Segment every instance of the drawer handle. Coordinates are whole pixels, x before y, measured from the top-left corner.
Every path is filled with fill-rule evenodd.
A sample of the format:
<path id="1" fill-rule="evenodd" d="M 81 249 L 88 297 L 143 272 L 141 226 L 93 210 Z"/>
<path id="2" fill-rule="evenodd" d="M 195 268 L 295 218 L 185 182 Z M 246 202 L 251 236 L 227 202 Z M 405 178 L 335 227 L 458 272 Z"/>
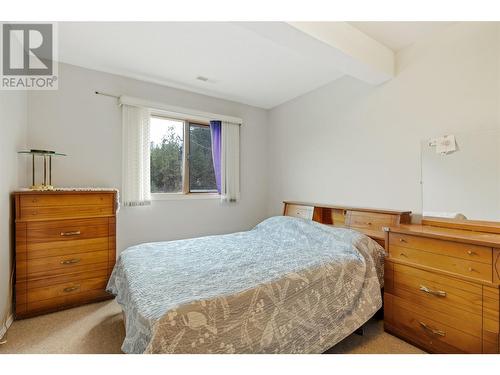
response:
<path id="1" fill-rule="evenodd" d="M 468 250 L 467 253 L 469 256 L 476 255 L 477 255 L 474 251 L 470 250 Z"/>
<path id="2" fill-rule="evenodd" d="M 427 331 L 435 335 L 444 337 L 446 334 L 444 331 L 440 330 L 434 329 L 430 327 L 423 322 L 419 322 L 420 326 Z"/>
<path id="3" fill-rule="evenodd" d="M 403 243 L 406 243 L 407 241 L 405 239 L 401 238 L 399 238 L 399 241 Z"/>
<path id="4" fill-rule="evenodd" d="M 371 222 L 366 222 L 365 224 L 369 226 L 373 225 L 372 224 Z"/>
<path id="5" fill-rule="evenodd" d="M 61 232 L 60 235 L 63 236 L 77 236 L 81 234 L 81 232 L 79 231 L 70 231 L 66 232 Z"/>
<path id="6" fill-rule="evenodd" d="M 444 291 L 439 290 L 435 291 L 430 289 L 423 285 L 420 286 L 420 291 L 436 296 L 441 297 L 446 297 L 447 295 L 448 294 Z"/>
<path id="7" fill-rule="evenodd" d="M 401 251 L 400 256 L 406 257 L 408 256 L 404 253 L 402 252 Z"/>
<path id="8" fill-rule="evenodd" d="M 79 286 L 74 286 L 72 287 L 68 287 L 63 289 L 63 293 L 64 292 L 68 293 L 79 289 L 81 287 Z"/>
<path id="9" fill-rule="evenodd" d="M 477 272 L 474 268 L 470 267 L 468 269 L 469 272 Z"/>
<path id="10" fill-rule="evenodd" d="M 60 262 L 60 264 L 67 265 L 74 264 L 80 262 L 81 259 L 77 258 L 73 258 L 73 259 L 64 260 Z"/>

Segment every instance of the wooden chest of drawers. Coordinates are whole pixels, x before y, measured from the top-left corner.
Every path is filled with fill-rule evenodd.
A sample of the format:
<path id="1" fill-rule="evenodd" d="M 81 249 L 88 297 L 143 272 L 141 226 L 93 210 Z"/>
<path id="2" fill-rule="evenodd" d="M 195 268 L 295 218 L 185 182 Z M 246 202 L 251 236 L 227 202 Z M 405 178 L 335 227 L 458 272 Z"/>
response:
<path id="1" fill-rule="evenodd" d="M 473 225 L 469 227 L 464 223 L 464 229 L 454 229 L 442 227 L 443 223 L 432 220 L 420 225 L 407 225 L 391 228 L 387 231 L 388 255 L 385 265 L 384 322 L 386 330 L 430 352 L 439 353 L 500 353 L 500 294 L 499 290 L 500 270 L 500 234 L 475 231 Z"/>
<path id="2" fill-rule="evenodd" d="M 110 298 L 109 294 L 104 291 L 115 262 L 116 247 L 115 243 L 116 229 L 115 204 L 116 191 L 54 191 L 42 192 L 26 191 L 13 193 L 15 212 L 15 312 L 16 319 L 23 318 L 82 304 Z"/>

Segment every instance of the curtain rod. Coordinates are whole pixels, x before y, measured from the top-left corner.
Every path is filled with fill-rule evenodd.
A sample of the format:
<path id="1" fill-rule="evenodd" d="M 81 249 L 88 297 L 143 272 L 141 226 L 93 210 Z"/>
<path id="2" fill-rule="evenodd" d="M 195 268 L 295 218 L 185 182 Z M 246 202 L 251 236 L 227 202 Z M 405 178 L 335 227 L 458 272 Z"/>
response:
<path id="1" fill-rule="evenodd" d="M 120 101 L 121 104 L 127 104 L 149 108 L 153 109 L 160 112 L 179 114 L 183 114 L 191 116 L 195 119 L 198 117 L 204 120 L 218 119 L 218 120 L 231 122 L 239 125 L 243 125 L 243 120 L 236 117 L 220 115 L 206 112 L 198 111 L 186 108 L 167 105 L 162 103 L 150 102 L 146 100 L 125 96 L 119 96 L 99 91 L 95 91 L 95 95 L 100 95 L 115 98 Z"/>
<path id="2" fill-rule="evenodd" d="M 119 99 L 119 96 L 103 92 L 97 91 L 95 91 L 95 94 L 105 96 L 112 97 L 114 98 Z"/>

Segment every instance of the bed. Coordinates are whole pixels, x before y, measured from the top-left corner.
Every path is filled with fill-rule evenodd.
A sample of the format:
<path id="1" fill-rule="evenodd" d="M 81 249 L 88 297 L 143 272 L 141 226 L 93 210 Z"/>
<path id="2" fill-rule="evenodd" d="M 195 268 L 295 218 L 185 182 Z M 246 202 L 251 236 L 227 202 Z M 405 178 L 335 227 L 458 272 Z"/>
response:
<path id="1" fill-rule="evenodd" d="M 143 244 L 131 247 L 121 252 L 106 289 L 114 294 L 124 313 L 126 334 L 122 347 L 124 353 L 322 353 L 358 329 L 382 307 L 381 288 L 383 280 L 383 248 L 367 236 L 349 229 L 336 228 L 300 218 L 277 216 L 263 221 L 250 231 L 184 240 Z"/>

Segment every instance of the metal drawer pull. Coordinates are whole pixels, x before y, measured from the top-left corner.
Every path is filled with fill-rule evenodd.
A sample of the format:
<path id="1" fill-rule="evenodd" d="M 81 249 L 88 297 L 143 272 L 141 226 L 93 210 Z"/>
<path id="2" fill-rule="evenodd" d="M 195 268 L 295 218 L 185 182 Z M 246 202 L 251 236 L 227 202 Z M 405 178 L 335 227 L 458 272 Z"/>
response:
<path id="1" fill-rule="evenodd" d="M 476 253 L 470 250 L 469 251 L 468 249 L 467 254 L 471 256 L 474 255 L 478 255 Z"/>
<path id="2" fill-rule="evenodd" d="M 407 255 L 405 253 L 401 252 L 400 255 L 401 256 L 407 257 Z"/>
<path id="3" fill-rule="evenodd" d="M 424 322 L 419 322 L 420 326 L 424 329 L 435 335 L 442 336 L 443 338 L 446 334 L 445 332 L 440 330 L 434 329 L 433 329 L 425 324 Z"/>
<path id="4" fill-rule="evenodd" d="M 430 289 L 425 286 L 421 285 L 420 287 L 420 291 L 422 291 L 426 293 L 441 297 L 446 297 L 447 293 L 444 291 L 440 291 L 442 290 L 435 291 Z"/>
<path id="5" fill-rule="evenodd" d="M 66 232 L 61 232 L 60 235 L 63 236 L 76 236 L 81 234 L 81 232 L 79 231 L 70 231 Z"/>
<path id="6" fill-rule="evenodd" d="M 68 287 L 63 289 L 64 292 L 71 292 L 79 289 L 81 287 L 79 286 L 75 286 L 71 287 Z"/>
<path id="7" fill-rule="evenodd" d="M 370 222 L 366 222 L 366 225 L 370 225 L 369 226 L 373 224 Z"/>
<path id="8" fill-rule="evenodd" d="M 407 241 L 405 239 L 401 238 L 399 238 L 399 241 L 403 243 L 406 243 Z"/>
<path id="9" fill-rule="evenodd" d="M 73 258 L 73 259 L 64 260 L 59 263 L 65 265 L 74 264 L 80 262 L 81 259 L 77 258 Z"/>

